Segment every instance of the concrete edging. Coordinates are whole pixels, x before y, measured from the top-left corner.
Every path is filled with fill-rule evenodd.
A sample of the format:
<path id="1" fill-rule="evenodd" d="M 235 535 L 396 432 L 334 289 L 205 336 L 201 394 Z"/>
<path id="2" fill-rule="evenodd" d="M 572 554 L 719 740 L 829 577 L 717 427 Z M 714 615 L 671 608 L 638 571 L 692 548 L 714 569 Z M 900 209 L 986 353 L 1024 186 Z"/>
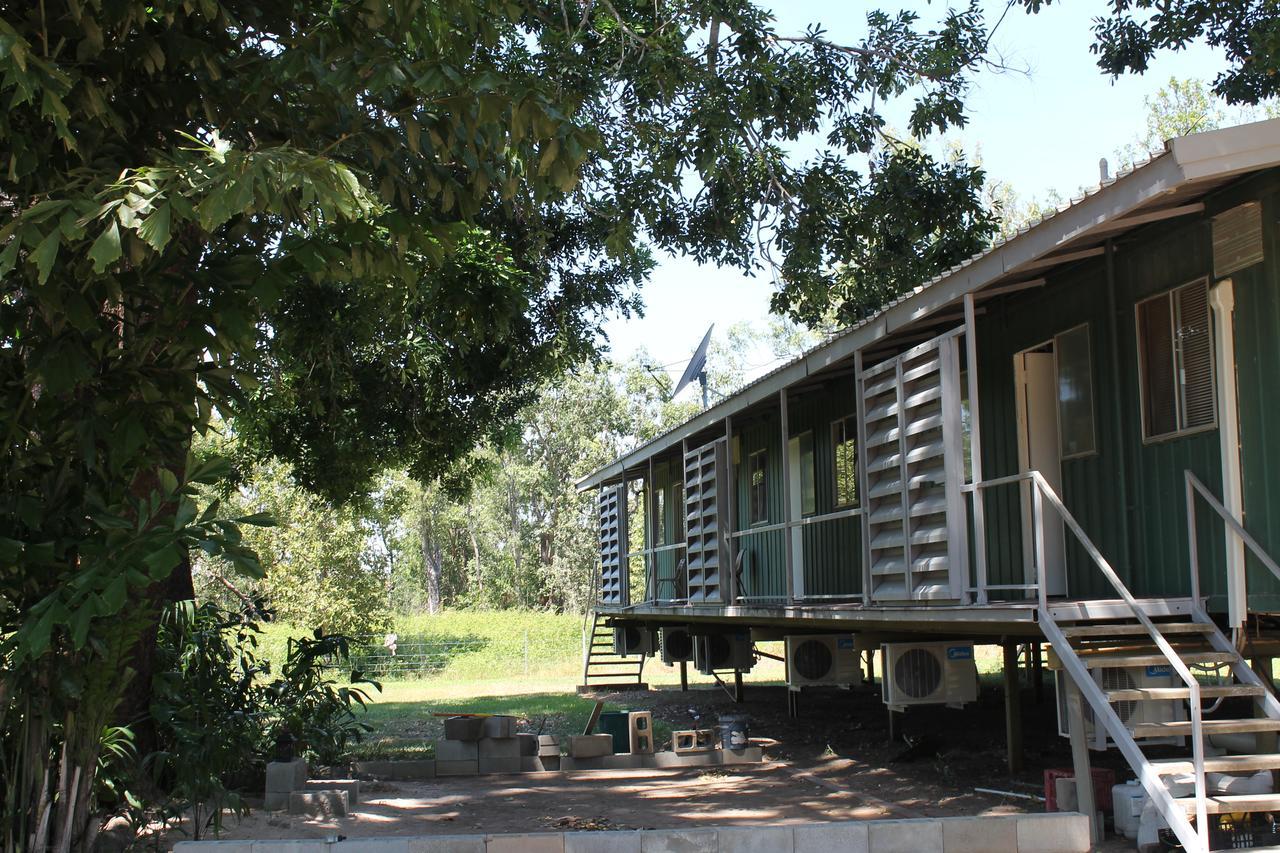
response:
<path id="1" fill-rule="evenodd" d="M 698 827 L 658 830 L 354 838 L 332 843 L 319 839 L 294 840 L 186 841 L 176 843 L 174 853 L 414 853 L 677 853 L 753 853 L 758 850 L 773 853 L 921 853 L 932 850 L 944 853 L 1086 853 L 1091 849 L 1089 820 L 1081 813 L 1053 813 L 814 823 L 774 826 Z"/>

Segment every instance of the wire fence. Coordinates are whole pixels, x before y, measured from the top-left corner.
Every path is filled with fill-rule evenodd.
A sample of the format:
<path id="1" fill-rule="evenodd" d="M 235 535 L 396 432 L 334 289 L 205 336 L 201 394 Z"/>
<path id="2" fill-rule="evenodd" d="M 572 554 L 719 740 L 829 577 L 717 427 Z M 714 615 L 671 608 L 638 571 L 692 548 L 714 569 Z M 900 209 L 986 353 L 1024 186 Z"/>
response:
<path id="1" fill-rule="evenodd" d="M 446 641 L 386 636 L 361 636 L 352 638 L 350 660 L 332 662 L 330 668 L 359 671 L 366 677 L 378 679 L 423 678 L 438 675 L 467 658 L 483 655 L 483 663 L 495 676 L 529 674 L 531 668 L 530 635 L 525 631 L 522 642 L 506 642 L 501 649 L 491 649 L 489 640 L 482 638 Z"/>

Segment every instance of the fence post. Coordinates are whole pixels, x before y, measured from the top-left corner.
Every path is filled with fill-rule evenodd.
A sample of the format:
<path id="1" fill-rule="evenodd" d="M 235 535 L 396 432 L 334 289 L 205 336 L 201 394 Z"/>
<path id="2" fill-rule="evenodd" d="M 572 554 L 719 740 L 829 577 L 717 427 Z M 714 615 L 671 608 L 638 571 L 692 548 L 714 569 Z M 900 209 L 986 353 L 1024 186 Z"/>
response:
<path id="1" fill-rule="evenodd" d="M 524 674 L 528 677 L 530 668 L 529 661 L 529 634 L 527 630 L 524 633 Z"/>

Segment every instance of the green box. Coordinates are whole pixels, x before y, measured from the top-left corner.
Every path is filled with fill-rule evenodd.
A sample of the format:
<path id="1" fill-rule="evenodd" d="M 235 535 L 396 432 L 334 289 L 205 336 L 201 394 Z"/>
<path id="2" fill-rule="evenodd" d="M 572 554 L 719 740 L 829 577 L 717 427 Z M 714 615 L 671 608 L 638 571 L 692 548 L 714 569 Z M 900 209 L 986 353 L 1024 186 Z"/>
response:
<path id="1" fill-rule="evenodd" d="M 630 753 L 629 711 L 602 712 L 597 725 L 598 733 L 611 735 L 613 742 L 613 754 Z"/>

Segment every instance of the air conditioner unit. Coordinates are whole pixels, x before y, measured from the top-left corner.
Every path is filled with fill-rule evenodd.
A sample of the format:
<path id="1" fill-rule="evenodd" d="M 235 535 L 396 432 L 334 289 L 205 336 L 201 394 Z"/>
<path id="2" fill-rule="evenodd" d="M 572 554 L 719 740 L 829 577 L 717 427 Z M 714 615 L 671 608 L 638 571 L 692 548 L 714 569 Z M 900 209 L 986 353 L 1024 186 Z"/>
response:
<path id="1" fill-rule="evenodd" d="M 1160 687 L 1178 687 L 1184 685 L 1168 665 L 1099 668 L 1089 671 L 1097 685 L 1104 691 L 1126 689 Z M 1131 731 L 1137 724 L 1184 721 L 1188 718 L 1183 699 L 1112 702 L 1112 707 L 1123 722 Z M 1091 749 L 1100 750 L 1111 748 L 1115 744 L 1102 727 L 1096 727 L 1092 707 L 1085 701 L 1082 708 L 1088 745 Z M 1058 729 L 1060 736 L 1069 737 L 1068 716 L 1066 707 L 1065 672 L 1058 670 L 1055 674 Z M 1144 738 L 1140 742 L 1143 746 L 1160 744 L 1183 745 L 1186 739 L 1180 735 L 1160 738 Z"/>
<path id="2" fill-rule="evenodd" d="M 977 673 L 974 658 L 974 648 L 971 642 L 943 642 L 883 644 L 882 649 L 883 660 L 882 695 L 884 703 L 895 711 L 911 705 L 944 704 L 958 706 L 977 700 Z"/>
<path id="3" fill-rule="evenodd" d="M 717 671 L 733 670 L 748 671 L 754 666 L 755 658 L 749 629 L 737 632 L 700 635 L 694 635 L 694 654 L 695 668 L 703 674 L 709 675 Z"/>
<path id="4" fill-rule="evenodd" d="M 641 626 L 627 625 L 619 625 L 614 627 L 614 651 L 615 655 L 630 656 L 637 655 L 654 656 L 654 633 L 652 629 Z"/>
<path id="5" fill-rule="evenodd" d="M 829 635 L 791 635 L 785 637 L 787 684 L 793 687 L 822 684 L 851 685 L 861 684 L 863 679 L 860 657 L 852 634 L 833 634 Z"/>
<path id="6" fill-rule="evenodd" d="M 680 662 L 692 661 L 694 657 L 694 639 L 686 627 L 662 627 L 659 632 L 662 660 L 664 664 L 670 665 Z"/>

